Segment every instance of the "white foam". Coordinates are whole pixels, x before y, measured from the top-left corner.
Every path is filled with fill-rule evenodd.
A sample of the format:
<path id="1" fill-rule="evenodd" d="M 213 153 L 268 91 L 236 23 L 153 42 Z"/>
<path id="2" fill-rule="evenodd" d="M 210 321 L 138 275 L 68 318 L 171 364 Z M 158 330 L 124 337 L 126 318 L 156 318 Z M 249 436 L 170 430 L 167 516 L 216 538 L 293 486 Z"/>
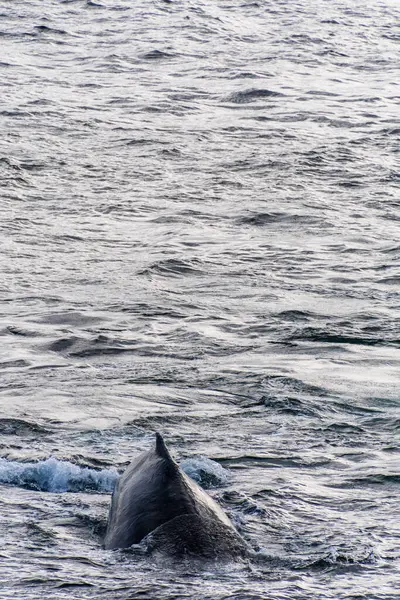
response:
<path id="1" fill-rule="evenodd" d="M 119 477 L 118 472 L 114 469 L 94 470 L 52 457 L 45 460 L 36 462 L 18 462 L 0 458 L 0 483 L 9 484 L 36 490 L 60 493 L 67 492 L 93 491 L 98 492 L 112 492 Z M 185 459 L 180 465 L 186 474 L 204 487 L 216 487 L 226 484 L 230 477 L 230 473 L 216 462 L 202 456 Z"/>
<path id="2" fill-rule="evenodd" d="M 118 475 L 117 471 L 105 469 L 99 471 L 76 465 L 67 461 L 61 461 L 53 457 L 36 463 L 27 463 L 15 462 L 0 458 L 0 482 L 43 491 L 56 492 L 69 492 L 86 491 L 109 492 L 113 491 Z"/>
<path id="3" fill-rule="evenodd" d="M 218 463 L 204 456 L 199 456 L 197 457 L 189 458 L 183 461 L 180 465 L 186 474 L 198 483 L 204 487 L 216 487 L 228 483 L 230 476 L 230 472 Z"/>

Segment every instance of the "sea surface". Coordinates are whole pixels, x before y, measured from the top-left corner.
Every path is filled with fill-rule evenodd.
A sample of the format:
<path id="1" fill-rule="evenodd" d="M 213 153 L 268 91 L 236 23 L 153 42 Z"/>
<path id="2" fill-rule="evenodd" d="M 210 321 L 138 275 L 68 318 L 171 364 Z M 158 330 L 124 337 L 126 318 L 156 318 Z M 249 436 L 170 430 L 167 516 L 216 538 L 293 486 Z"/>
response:
<path id="1" fill-rule="evenodd" d="M 221 600 L 396 600 L 400 593 L 400 2 L 391 0 L 0 0 L 0 599 Z M 102 542 L 113 485 L 131 459 L 154 444 L 154 431 L 161 431 L 173 455 L 221 504 L 254 550 L 254 558 L 231 564 L 146 556 L 138 550 L 104 551 Z"/>

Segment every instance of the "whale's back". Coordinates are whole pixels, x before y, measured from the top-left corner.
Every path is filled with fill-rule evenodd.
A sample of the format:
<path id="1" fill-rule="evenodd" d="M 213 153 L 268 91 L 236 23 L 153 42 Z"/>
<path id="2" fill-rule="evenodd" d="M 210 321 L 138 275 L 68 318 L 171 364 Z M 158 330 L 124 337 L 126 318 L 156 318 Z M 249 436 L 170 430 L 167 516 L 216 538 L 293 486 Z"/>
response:
<path id="1" fill-rule="evenodd" d="M 120 479 L 113 495 L 105 540 L 105 549 L 125 548 L 139 542 L 152 532 L 158 532 L 152 537 L 156 542 L 160 541 L 168 548 L 177 546 L 171 541 L 187 539 L 189 544 L 179 543 L 183 547 L 194 548 L 198 546 L 201 555 L 200 547 L 214 543 L 208 539 L 212 532 L 219 532 L 219 539 L 229 538 L 242 540 L 227 516 L 214 500 L 183 472 L 171 456 L 161 435 L 157 434 L 155 448 L 138 456 L 129 466 Z M 194 544 L 192 539 L 198 539 L 198 543 Z M 203 543 L 207 538 L 208 544 Z"/>

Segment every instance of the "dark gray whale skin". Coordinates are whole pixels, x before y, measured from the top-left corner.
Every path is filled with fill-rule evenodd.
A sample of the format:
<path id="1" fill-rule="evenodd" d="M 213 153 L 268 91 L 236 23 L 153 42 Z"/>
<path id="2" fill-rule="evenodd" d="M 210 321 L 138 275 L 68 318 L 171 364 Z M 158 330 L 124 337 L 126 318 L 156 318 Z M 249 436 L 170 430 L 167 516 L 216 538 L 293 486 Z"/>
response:
<path id="1" fill-rule="evenodd" d="M 155 448 L 141 454 L 130 465 L 119 480 L 112 499 L 104 545 L 106 549 L 126 548 L 145 540 L 149 550 L 159 550 L 174 556 L 182 556 L 190 554 L 208 558 L 215 558 L 221 556 L 232 558 L 247 555 L 247 544 L 235 529 L 226 514 L 212 498 L 184 473 L 171 456 L 161 435 L 157 433 Z"/>

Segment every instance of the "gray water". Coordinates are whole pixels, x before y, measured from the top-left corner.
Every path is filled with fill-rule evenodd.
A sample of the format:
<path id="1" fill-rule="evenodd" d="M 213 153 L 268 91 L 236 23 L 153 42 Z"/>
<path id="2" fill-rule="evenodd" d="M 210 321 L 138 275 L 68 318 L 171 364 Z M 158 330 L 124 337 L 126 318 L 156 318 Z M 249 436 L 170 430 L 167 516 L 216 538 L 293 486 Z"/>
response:
<path id="1" fill-rule="evenodd" d="M 0 359 L 0 598 L 43 598 L 301 600 L 319 599 L 388 600 L 400 597 L 400 379 L 399 44 L 400 6 L 397 0 L 259 0 L 87 0 L 0 0 L 1 345 Z M 220 502 L 255 551 L 255 559 L 234 564 L 174 563 L 165 557 L 102 550 L 102 540 L 113 484 L 130 460 L 153 443 L 156 430 L 162 433 L 178 461 Z"/>

